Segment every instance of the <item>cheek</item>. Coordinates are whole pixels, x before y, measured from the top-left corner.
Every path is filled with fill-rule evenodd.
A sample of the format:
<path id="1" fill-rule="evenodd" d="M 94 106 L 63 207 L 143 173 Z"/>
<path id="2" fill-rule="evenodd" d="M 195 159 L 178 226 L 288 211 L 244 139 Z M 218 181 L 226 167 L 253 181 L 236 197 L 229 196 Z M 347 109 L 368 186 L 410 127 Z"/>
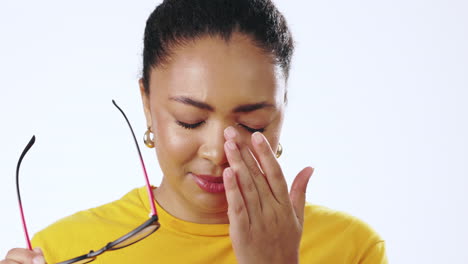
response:
<path id="1" fill-rule="evenodd" d="M 198 148 L 197 142 L 192 138 L 187 136 L 187 132 L 176 124 L 173 120 L 160 116 L 156 116 L 156 120 L 155 120 L 157 135 L 155 135 L 155 147 L 161 168 L 164 172 L 170 174 L 165 170 L 183 169 L 185 163 L 186 163 L 193 159 L 196 155 Z"/>
<path id="2" fill-rule="evenodd" d="M 270 130 L 266 131 L 265 132 L 264 134 L 270 144 L 273 151 L 274 152 L 276 152 L 276 149 L 280 139 L 281 130 L 283 122 L 283 115 L 281 114 L 278 119 L 275 120 Z"/>
<path id="3" fill-rule="evenodd" d="M 277 150 L 275 149 L 279 142 L 279 137 L 280 133 L 279 130 L 275 130 L 277 131 L 273 131 L 270 133 L 266 133 L 265 136 L 267 139 L 273 150 L 273 151 Z"/>

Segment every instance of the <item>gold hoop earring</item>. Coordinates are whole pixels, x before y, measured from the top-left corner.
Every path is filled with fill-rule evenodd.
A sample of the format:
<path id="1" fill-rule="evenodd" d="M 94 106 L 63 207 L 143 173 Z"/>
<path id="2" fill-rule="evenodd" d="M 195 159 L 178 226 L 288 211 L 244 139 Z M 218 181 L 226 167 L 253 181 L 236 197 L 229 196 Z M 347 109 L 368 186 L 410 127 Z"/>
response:
<path id="1" fill-rule="evenodd" d="M 150 135 L 152 133 L 151 128 L 152 127 L 148 127 L 148 128 L 144 135 L 144 141 L 145 145 L 149 148 L 154 148 L 154 133 L 153 136 L 153 140 Z"/>
<path id="2" fill-rule="evenodd" d="M 278 148 L 276 152 L 276 158 L 279 158 L 281 155 L 283 151 L 283 148 L 281 144 L 279 142 L 278 144 Z"/>

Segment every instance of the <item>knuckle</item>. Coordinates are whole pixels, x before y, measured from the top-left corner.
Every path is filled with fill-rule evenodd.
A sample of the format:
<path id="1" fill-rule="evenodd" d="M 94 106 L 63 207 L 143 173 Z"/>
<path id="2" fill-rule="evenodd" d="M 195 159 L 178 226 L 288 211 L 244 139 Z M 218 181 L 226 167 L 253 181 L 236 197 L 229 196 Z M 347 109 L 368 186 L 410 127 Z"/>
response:
<path id="1" fill-rule="evenodd" d="M 272 177 L 280 181 L 283 181 L 284 180 L 284 176 L 281 170 L 282 169 L 280 169 L 275 172 L 277 173 L 271 173 L 273 174 Z M 286 188 L 286 193 L 287 191 L 287 186 Z"/>
<path id="2" fill-rule="evenodd" d="M 248 169 L 255 174 L 258 174 L 259 173 L 259 169 L 256 163 L 255 165 L 253 162 L 249 162 L 247 165 Z"/>
<path id="3" fill-rule="evenodd" d="M 31 259 L 34 257 L 34 253 L 30 250 L 23 248 L 13 248 L 8 251 L 6 256 L 4 262 L 0 262 L 1 264 L 6 263 L 17 263 L 16 260 L 23 259 Z"/>
<path id="4" fill-rule="evenodd" d="M 252 175 L 253 178 L 258 177 L 263 176 L 263 174 L 258 165 L 254 162 L 248 164 L 248 168 Z"/>
<path id="5" fill-rule="evenodd" d="M 231 207 L 231 213 L 235 215 L 240 215 L 244 212 L 245 208 L 243 205 L 239 204 L 238 205 L 234 205 L 236 206 Z"/>
<path id="6" fill-rule="evenodd" d="M 6 258 L 11 258 L 13 256 L 19 255 L 18 251 L 21 249 L 18 248 L 12 248 L 14 249 L 10 249 L 7 253 Z"/>
<path id="7" fill-rule="evenodd" d="M 251 181 L 250 181 L 246 183 L 245 182 L 244 187 L 246 192 L 254 192 L 256 188 L 253 182 Z"/>

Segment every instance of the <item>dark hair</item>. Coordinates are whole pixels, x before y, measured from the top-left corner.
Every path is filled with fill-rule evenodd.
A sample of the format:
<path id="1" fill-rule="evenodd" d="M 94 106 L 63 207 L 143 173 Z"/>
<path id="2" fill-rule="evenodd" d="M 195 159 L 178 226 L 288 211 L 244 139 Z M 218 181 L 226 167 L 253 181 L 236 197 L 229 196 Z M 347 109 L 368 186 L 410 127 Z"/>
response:
<path id="1" fill-rule="evenodd" d="M 294 48 L 293 40 L 285 19 L 270 0 L 166 0 L 152 12 L 147 21 L 144 36 L 143 65 L 143 81 L 146 93 L 149 94 L 149 81 L 151 68 L 164 64 L 170 56 L 172 47 L 183 45 L 189 41 L 208 35 L 213 36 L 219 36 L 228 41 L 234 32 L 239 32 L 250 36 L 256 45 L 268 53 L 273 55 L 277 64 L 281 66 L 284 76 L 288 79 L 291 58 Z"/>

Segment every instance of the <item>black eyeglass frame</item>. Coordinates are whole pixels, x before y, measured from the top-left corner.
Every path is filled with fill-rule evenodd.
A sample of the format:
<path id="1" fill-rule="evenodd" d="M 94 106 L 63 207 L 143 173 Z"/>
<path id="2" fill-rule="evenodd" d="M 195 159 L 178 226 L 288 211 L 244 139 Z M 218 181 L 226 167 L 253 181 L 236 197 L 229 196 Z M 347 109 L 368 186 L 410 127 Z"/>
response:
<path id="1" fill-rule="evenodd" d="M 130 232 L 113 241 L 108 243 L 102 248 L 96 251 L 92 250 L 88 253 L 56 264 L 70 264 L 79 262 L 82 264 L 92 262 L 100 255 L 107 251 L 122 249 L 142 240 L 152 234 L 160 228 L 160 222 L 159 224 L 154 198 L 149 181 L 139 146 L 132 127 L 128 119 L 122 109 L 118 106 L 114 100 L 112 100 L 113 103 L 123 115 L 131 131 L 140 159 L 144 173 L 152 211 L 150 215 L 150 219 L 147 220 L 142 224 Z M 35 143 L 35 136 L 33 136 L 23 151 L 17 164 L 16 173 L 16 184 L 17 194 L 21 217 L 25 236 L 28 248 L 31 250 L 32 246 L 30 241 L 23 210 L 19 186 L 19 172 L 20 166 L 24 157 L 29 150 Z M 130 243 L 120 247 L 118 245 L 135 236 L 152 225 L 154 226 L 152 230 L 141 237 Z"/>
<path id="2" fill-rule="evenodd" d="M 158 216 L 154 214 L 151 218 L 141 225 L 134 230 L 118 239 L 112 242 L 110 242 L 105 246 L 99 250 L 95 251 L 91 251 L 87 254 L 65 261 L 56 264 L 71 264 L 88 259 L 90 260 L 86 262 L 82 262 L 83 264 L 91 262 L 95 260 L 97 256 L 102 254 L 107 251 L 116 250 L 121 249 L 134 244 L 134 243 L 138 242 L 155 232 L 161 226 L 158 222 Z M 153 224 L 157 224 L 157 227 L 153 231 L 149 233 L 145 236 L 135 241 L 134 242 L 123 247 L 114 248 L 114 246 L 119 244 L 124 241 L 130 238 L 144 229 L 148 227 Z"/>

